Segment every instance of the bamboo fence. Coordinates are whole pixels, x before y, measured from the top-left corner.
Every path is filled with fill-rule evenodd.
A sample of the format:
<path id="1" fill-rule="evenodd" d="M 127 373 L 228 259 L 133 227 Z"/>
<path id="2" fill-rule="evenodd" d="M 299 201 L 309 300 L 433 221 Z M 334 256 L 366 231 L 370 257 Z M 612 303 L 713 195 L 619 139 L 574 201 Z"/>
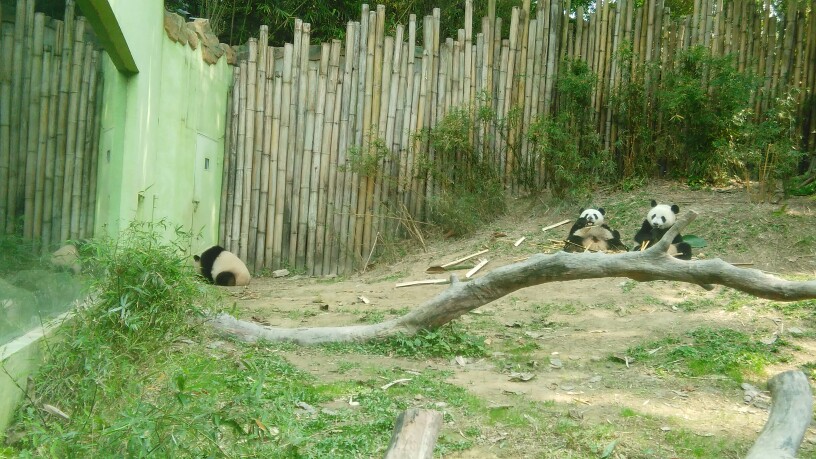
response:
<path id="1" fill-rule="evenodd" d="M 801 110 L 798 129 L 806 152 L 816 144 L 816 23 L 812 2 L 787 0 L 785 14 L 772 11 L 769 0 L 758 6 L 754 0 L 695 0 L 691 16 L 673 18 L 662 0 L 646 0 L 641 8 L 632 0 L 599 0 L 592 11 L 570 16 L 570 0 L 539 0 L 534 16 L 528 0 L 513 9 L 506 33 L 491 1 L 474 39 L 472 0 L 465 0 L 465 25 L 454 38 L 440 38 L 440 9 L 422 19 L 419 37 L 417 17 L 410 15 L 407 26 L 395 26 L 393 36 L 386 34 L 385 7 L 362 5 L 360 20 L 348 22 L 345 40 L 315 45 L 310 42 L 310 24 L 295 21 L 293 43 L 278 47 L 268 46 L 267 29 L 262 27 L 259 39 L 251 39 L 237 67 L 230 101 L 226 166 L 222 203 L 222 243 L 257 269 L 290 267 L 316 275 L 344 273 L 363 268 L 383 237 L 397 235 L 406 218 L 421 220 L 426 213 L 425 198 L 438 192 L 440 184 L 416 170 L 417 159 L 439 160 L 421 132 L 427 131 L 454 108 L 487 104 L 497 116 L 492 122 L 473 125 L 471 134 L 478 152 L 503 170 L 508 187 L 519 190 L 511 174 L 518 163 L 532 164 L 526 133 L 533 119 L 557 111 L 556 78 L 564 59 L 585 60 L 597 78 L 591 105 L 595 126 L 606 148 L 617 144 L 619 127 L 609 103 L 610 93 L 638 71 L 656 63 L 658 70 L 645 72 L 647 89 L 661 78 L 661 70 L 674 68 L 676 52 L 698 45 L 708 47 L 714 56 L 731 56 L 740 71 L 756 74 L 764 84 L 752 99 L 756 113 L 762 114 L 776 98 L 793 88 Z M 634 52 L 630 65 L 616 58 L 626 42 Z M 521 115 L 516 123 L 509 122 L 514 112 Z"/>
<path id="2" fill-rule="evenodd" d="M 55 20 L 35 12 L 35 0 L 18 0 L 14 8 L 0 7 L 0 77 L 0 226 L 4 233 L 21 235 L 45 251 L 66 240 L 88 237 L 93 234 L 99 125 L 98 95 L 101 91 L 101 63 L 100 54 L 84 18 L 75 16 L 74 0 L 67 0 L 64 20 Z"/>

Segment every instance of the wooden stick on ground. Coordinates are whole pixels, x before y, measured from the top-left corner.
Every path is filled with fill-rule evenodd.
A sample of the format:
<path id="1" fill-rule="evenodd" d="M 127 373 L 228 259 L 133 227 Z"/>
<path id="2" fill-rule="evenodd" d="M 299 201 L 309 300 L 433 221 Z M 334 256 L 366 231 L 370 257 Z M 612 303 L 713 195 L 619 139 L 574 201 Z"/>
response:
<path id="1" fill-rule="evenodd" d="M 484 249 L 484 250 L 477 252 L 467 256 L 442 265 L 441 266 L 442 268 L 446 268 L 460 263 L 474 257 L 485 253 L 489 251 L 489 249 Z"/>
<path id="2" fill-rule="evenodd" d="M 542 230 L 543 232 L 563 225 L 570 222 L 571 220 L 568 219 L 548 226 L 543 228 Z"/>

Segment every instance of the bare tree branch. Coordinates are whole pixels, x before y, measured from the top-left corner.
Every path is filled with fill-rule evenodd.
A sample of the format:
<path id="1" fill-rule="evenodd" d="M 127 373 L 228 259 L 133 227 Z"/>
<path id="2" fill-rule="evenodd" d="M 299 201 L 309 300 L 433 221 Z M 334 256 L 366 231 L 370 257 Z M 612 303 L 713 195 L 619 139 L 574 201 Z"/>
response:
<path id="1" fill-rule="evenodd" d="M 781 301 L 792 301 L 816 298 L 816 281 L 789 281 L 764 273 L 760 270 L 738 268 L 719 259 L 692 261 L 678 260 L 666 253 L 673 238 L 696 218 L 697 214 L 691 211 L 684 214 L 658 243 L 644 251 L 615 254 L 558 252 L 553 254 L 537 254 L 524 261 L 496 269 L 482 277 L 466 282 L 459 282 L 456 276 L 452 274 L 449 288 L 404 316 L 377 324 L 340 327 L 298 328 L 269 328 L 221 314 L 211 322 L 216 329 L 247 341 L 262 339 L 273 341 L 289 341 L 303 345 L 331 342 L 361 341 L 390 336 L 401 333 L 412 334 L 420 330 L 437 328 L 468 312 L 522 288 L 551 282 L 612 277 L 627 277 L 636 281 L 671 280 L 697 284 L 710 289 L 712 284 L 719 284 L 763 298 Z"/>
<path id="2" fill-rule="evenodd" d="M 748 452 L 746 459 L 794 459 L 794 458 L 812 418 L 813 401 L 809 381 L 801 370 L 790 370 L 773 376 L 768 385 L 772 396 L 772 405 L 768 419 L 763 429 L 752 448 Z"/>

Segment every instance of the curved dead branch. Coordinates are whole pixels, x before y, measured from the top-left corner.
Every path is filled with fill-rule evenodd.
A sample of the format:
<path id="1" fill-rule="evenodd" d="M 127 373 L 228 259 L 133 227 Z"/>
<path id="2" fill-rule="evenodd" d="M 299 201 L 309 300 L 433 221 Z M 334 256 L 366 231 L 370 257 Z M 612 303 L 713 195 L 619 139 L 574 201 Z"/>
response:
<path id="1" fill-rule="evenodd" d="M 807 378 L 801 370 L 789 370 L 774 376 L 768 383 L 772 398 L 772 405 L 768 419 L 763 429 L 752 448 L 748 452 L 746 459 L 793 459 L 803 439 L 812 418 L 813 403 L 810 385 Z"/>
<path id="2" fill-rule="evenodd" d="M 361 341 L 403 333 L 412 334 L 420 330 L 437 328 L 468 312 L 522 288 L 551 282 L 612 277 L 627 277 L 637 281 L 670 280 L 697 284 L 710 289 L 712 284 L 719 284 L 763 298 L 781 301 L 792 301 L 816 298 L 816 281 L 789 281 L 764 273 L 760 270 L 738 268 L 719 259 L 692 261 L 678 260 L 666 253 L 672 239 L 698 216 L 691 211 L 682 216 L 657 244 L 644 251 L 614 254 L 557 252 L 553 254 L 536 254 L 524 261 L 496 269 L 482 277 L 466 282 L 459 282 L 456 276 L 452 274 L 450 287 L 404 316 L 377 324 L 340 327 L 296 328 L 271 328 L 236 319 L 224 313 L 213 320 L 213 326 L 223 332 L 247 341 L 262 339 L 273 341 L 289 341 L 301 344 L 313 344 L 330 342 Z"/>

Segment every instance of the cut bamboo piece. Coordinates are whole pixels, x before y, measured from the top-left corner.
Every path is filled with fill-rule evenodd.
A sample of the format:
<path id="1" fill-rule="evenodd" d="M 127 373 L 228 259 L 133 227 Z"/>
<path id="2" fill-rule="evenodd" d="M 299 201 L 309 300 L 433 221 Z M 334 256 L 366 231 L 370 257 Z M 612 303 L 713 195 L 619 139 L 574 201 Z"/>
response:
<path id="1" fill-rule="evenodd" d="M 486 265 L 489 261 L 488 259 L 481 259 L 474 267 L 467 272 L 465 276 L 466 278 L 470 278 L 474 275 Z"/>
<path id="2" fill-rule="evenodd" d="M 489 250 L 490 249 L 485 249 L 466 256 L 448 263 L 441 265 L 442 268 L 446 268 L 460 263 L 468 260 L 472 258 L 483 254 L 488 252 Z"/>
<path id="3" fill-rule="evenodd" d="M 429 280 L 409 281 L 395 284 L 395 288 L 407 287 L 411 286 L 424 285 L 428 285 L 447 284 L 451 282 L 447 279 L 427 279 Z"/>
<path id="4" fill-rule="evenodd" d="M 518 247 L 526 238 L 526 236 L 523 236 L 514 242 L 514 247 Z"/>
<path id="5" fill-rule="evenodd" d="M 550 229 L 552 229 L 561 226 L 570 222 L 572 220 L 568 219 L 567 219 L 543 228 L 542 231 L 545 232 Z"/>

